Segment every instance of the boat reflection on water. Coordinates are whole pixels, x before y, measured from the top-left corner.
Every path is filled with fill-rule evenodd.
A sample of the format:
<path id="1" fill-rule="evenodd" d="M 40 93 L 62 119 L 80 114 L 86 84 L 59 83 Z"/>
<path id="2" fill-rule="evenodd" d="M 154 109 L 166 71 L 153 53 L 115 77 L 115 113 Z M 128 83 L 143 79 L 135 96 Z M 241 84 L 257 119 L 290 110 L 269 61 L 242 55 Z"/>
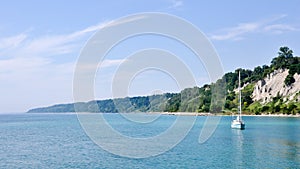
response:
<path id="1" fill-rule="evenodd" d="M 238 167 L 244 166 L 244 158 L 243 160 L 244 152 L 244 148 L 243 150 L 244 145 L 244 141 L 243 130 L 232 130 L 233 153 L 233 158 L 235 162 L 236 167 L 240 168 Z"/>

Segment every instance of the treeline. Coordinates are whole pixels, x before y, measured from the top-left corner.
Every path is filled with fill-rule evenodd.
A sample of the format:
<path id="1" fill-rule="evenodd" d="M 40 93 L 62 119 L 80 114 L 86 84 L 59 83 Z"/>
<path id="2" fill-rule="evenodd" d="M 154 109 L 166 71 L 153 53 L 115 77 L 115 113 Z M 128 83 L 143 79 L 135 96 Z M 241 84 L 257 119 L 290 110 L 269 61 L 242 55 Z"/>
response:
<path id="1" fill-rule="evenodd" d="M 159 95 L 146 96 L 132 97 L 112 99 L 92 101 L 84 103 L 84 102 L 77 103 L 71 104 L 62 104 L 41 108 L 32 109 L 28 111 L 29 113 L 54 112 L 93 112 L 114 113 L 123 112 L 121 113 L 136 112 L 175 112 L 179 111 L 186 112 L 210 112 L 210 97 L 211 93 L 210 88 L 207 84 L 207 86 L 202 88 L 197 87 L 185 89 L 179 93 L 167 93 Z"/>
<path id="2" fill-rule="evenodd" d="M 263 105 L 258 102 L 254 102 L 251 97 L 254 88 L 254 84 L 276 70 L 281 69 L 289 69 L 289 74 L 284 81 L 287 86 L 291 85 L 295 82 L 294 75 L 295 73 L 300 74 L 300 58 L 293 56 L 293 51 L 287 47 L 281 47 L 278 52 L 278 56 L 272 59 L 270 66 L 266 65 L 256 67 L 252 70 L 244 69 L 238 69 L 233 72 L 226 73 L 223 77 L 216 82 L 209 85 L 207 84 L 201 87 L 196 87 L 184 89 L 179 93 L 167 93 L 159 95 L 132 97 L 92 101 L 84 103 L 64 104 L 56 105 L 48 107 L 29 110 L 28 112 L 101 112 L 105 113 L 132 112 L 232 112 L 237 111 L 238 103 L 238 98 L 235 90 L 238 85 L 238 71 L 241 75 L 241 85 L 247 84 L 242 90 L 242 105 L 244 111 L 258 114 L 263 112 L 278 113 L 278 112 L 290 114 L 300 112 L 300 105 L 298 101 L 294 102 L 285 103 L 282 97 L 278 95 L 277 97 L 273 98 L 271 102 Z"/>
<path id="3" fill-rule="evenodd" d="M 235 88 L 237 88 L 238 82 L 238 73 L 240 70 L 241 76 L 242 86 L 244 85 L 243 84 L 256 82 L 263 79 L 264 78 L 268 75 L 276 70 L 281 69 L 289 69 L 289 74 L 286 78 L 284 83 L 288 86 L 295 82 L 295 80 L 293 77 L 295 73 L 296 73 L 300 74 L 300 57 L 294 56 L 293 55 L 293 51 L 287 47 L 280 47 L 278 54 L 278 56 L 272 59 L 271 64 L 270 66 L 266 65 L 260 66 L 255 67 L 253 71 L 248 69 L 238 69 L 233 72 L 226 73 L 223 77 L 226 81 L 227 85 L 227 89 L 231 91 Z"/>

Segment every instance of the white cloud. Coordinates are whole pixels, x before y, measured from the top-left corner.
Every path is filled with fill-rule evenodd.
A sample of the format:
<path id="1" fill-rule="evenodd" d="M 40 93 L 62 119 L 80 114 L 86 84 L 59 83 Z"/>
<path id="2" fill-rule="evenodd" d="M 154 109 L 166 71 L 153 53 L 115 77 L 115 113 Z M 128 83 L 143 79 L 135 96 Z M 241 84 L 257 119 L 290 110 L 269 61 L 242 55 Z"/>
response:
<path id="1" fill-rule="evenodd" d="M 143 19 L 147 16 L 145 15 L 137 15 L 137 16 L 124 19 L 119 20 L 117 21 L 113 20 L 109 22 L 106 22 L 108 23 L 104 26 L 107 27 L 111 27 L 116 26 L 130 22 L 133 22 L 138 20 Z"/>
<path id="2" fill-rule="evenodd" d="M 181 0 L 172 0 L 171 3 L 171 5 L 167 8 L 174 9 L 178 9 L 183 6 L 183 1 Z"/>
<path id="3" fill-rule="evenodd" d="M 69 54 L 75 51 L 79 52 L 80 48 L 92 33 L 104 27 L 116 26 L 123 23 L 130 22 L 144 18 L 144 16 L 137 16 L 137 17 L 124 20 L 117 22 L 113 20 L 109 21 L 106 21 L 96 25 L 90 26 L 84 29 L 73 32 L 68 34 L 64 34 L 58 35 L 57 34 L 51 35 L 45 35 L 37 37 L 31 37 L 29 33 L 25 34 L 24 33 L 10 37 L 0 39 L 0 49 L 6 50 L 14 47 L 14 52 L 4 55 L 12 57 L 22 57 L 27 56 L 34 57 L 32 56 L 40 57 L 44 57 L 55 56 L 63 54 Z M 0 57 L 4 54 L 1 50 Z"/>
<path id="4" fill-rule="evenodd" d="M 269 25 L 265 27 L 264 26 L 264 30 L 268 32 L 272 32 L 278 34 L 285 33 L 283 32 L 290 31 L 297 31 L 297 27 L 296 29 L 294 26 L 283 24 L 272 24 L 274 25 Z"/>
<path id="5" fill-rule="evenodd" d="M 225 32 L 225 33 L 217 35 L 213 35 L 212 34 L 211 39 L 216 40 L 223 40 L 232 39 L 236 40 L 241 38 L 241 34 L 242 35 L 246 33 L 252 32 L 256 30 L 257 30 L 260 25 L 259 23 L 242 23 L 244 24 L 239 24 L 237 27 L 229 28 L 222 31 Z"/>
<path id="6" fill-rule="evenodd" d="M 116 59 L 112 60 L 105 60 L 100 64 L 100 68 L 102 68 L 114 66 L 120 65 L 122 62 L 126 61 L 126 59 Z"/>
<path id="7" fill-rule="evenodd" d="M 30 53 L 31 55 L 46 56 L 65 54 L 71 53 L 75 50 L 74 49 L 78 50 L 78 43 L 83 40 L 81 39 L 83 38 L 87 39 L 86 35 L 90 35 L 90 33 L 94 32 L 99 29 L 105 26 L 109 22 L 106 22 L 92 26 L 89 27 L 82 30 L 76 31 L 70 34 L 56 35 L 49 35 L 36 38 L 29 41 L 27 45 L 25 45 L 23 51 L 21 52 Z"/>
<path id="8" fill-rule="evenodd" d="M 294 27 L 290 25 L 286 24 L 274 24 L 274 22 L 278 21 L 283 18 L 287 16 L 285 15 L 280 15 L 280 16 L 264 20 L 257 21 L 255 22 L 241 23 L 234 27 L 222 29 L 211 35 L 210 38 L 213 40 L 239 40 L 244 39 L 244 36 L 249 33 L 263 33 L 261 32 L 268 33 L 282 33 L 290 31 L 294 31 L 298 30 Z"/>
<path id="9" fill-rule="evenodd" d="M 27 35 L 23 33 L 10 37 L 8 37 L 0 39 L 0 49 L 4 49 L 4 50 L 8 48 L 11 49 L 9 48 L 14 48 L 18 46 L 21 43 L 27 38 Z"/>
<path id="10" fill-rule="evenodd" d="M 59 56 L 62 54 L 67 54 L 74 55 L 73 58 L 77 57 L 77 53 L 73 52 L 79 52 L 80 46 L 87 40 L 88 36 L 91 33 L 105 26 L 109 22 L 103 22 L 103 23 L 88 27 L 82 30 L 76 31 L 72 33 L 68 34 L 56 35 L 44 35 L 36 37 L 31 37 L 30 32 L 26 34 L 24 33 L 9 37 L 0 38 L 0 47 L 1 51 L 0 56 L 0 70 L 8 69 L 12 71 L 15 69 L 16 72 L 21 69 L 25 69 L 27 67 L 32 67 L 30 68 L 45 66 L 45 64 L 51 64 L 55 61 L 58 65 L 64 61 L 56 60 L 50 56 Z M 2 51 L 6 51 L 5 53 Z"/>
<path id="11" fill-rule="evenodd" d="M 91 32 L 94 32 L 109 25 L 109 24 L 113 22 L 114 21 L 106 21 L 102 23 L 96 25 L 90 26 L 82 30 L 77 31 L 67 36 L 67 37 L 71 39 L 75 39 L 76 38 L 84 35 Z"/>
<path id="12" fill-rule="evenodd" d="M 73 63 L 77 56 L 80 48 L 79 44 L 82 44 L 87 38 L 88 33 L 93 32 L 102 27 L 103 27 L 104 23 L 89 27 L 85 29 L 68 34 L 58 35 L 50 35 L 35 37 L 32 38 L 28 32 L 9 37 L 0 38 L 0 81 L 20 82 L 26 78 L 34 79 L 38 81 L 38 77 L 48 76 L 53 75 L 57 75 L 59 71 L 63 73 L 66 73 L 65 69 L 73 66 L 65 66 L 71 63 L 74 65 Z M 63 58 L 54 58 L 51 56 L 59 56 L 62 54 L 66 54 L 73 55 L 71 60 L 67 60 Z M 69 74 L 73 72 L 68 71 Z"/>

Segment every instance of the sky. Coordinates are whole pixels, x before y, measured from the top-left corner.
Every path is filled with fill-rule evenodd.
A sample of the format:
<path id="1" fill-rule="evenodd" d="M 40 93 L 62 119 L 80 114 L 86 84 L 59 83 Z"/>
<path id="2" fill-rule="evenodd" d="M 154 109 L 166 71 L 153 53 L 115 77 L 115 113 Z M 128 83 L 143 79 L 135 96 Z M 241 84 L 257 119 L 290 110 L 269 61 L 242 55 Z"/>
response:
<path id="1" fill-rule="evenodd" d="M 56 0 L 48 1 L 29 0 L 25 1 L 10 0 L 2 2 L 0 8 L 0 113 L 24 112 L 32 108 L 51 105 L 59 103 L 73 103 L 73 81 L 75 65 L 82 49 L 89 39 L 100 29 L 121 17 L 143 12 L 157 12 L 169 14 L 179 17 L 191 23 L 204 33 L 216 50 L 223 67 L 224 72 L 229 72 L 241 67 L 251 69 L 257 66 L 267 64 L 276 56 L 280 46 L 287 46 L 293 50 L 295 56 L 300 54 L 300 14 L 297 9 L 300 5 L 300 1 L 294 0 L 285 1 L 279 0 L 268 1 L 248 0 L 243 1 L 235 0 L 218 1 L 214 0 L 207 1 L 163 0 L 148 1 L 144 0 L 104 1 L 90 0 L 86 1 L 72 0 L 60 1 Z M 198 86 L 211 82 L 203 64 L 188 50 L 179 43 L 169 38 L 152 35 L 145 35 L 130 38 L 116 46 L 107 56 L 102 63 L 95 76 L 95 99 L 101 99 L 112 98 L 111 85 L 113 77 L 120 64 L 125 60 L 127 56 L 137 51 L 148 48 L 158 48 L 167 50 L 177 55 L 189 67 L 195 78 Z M 142 95 L 169 92 L 177 92 L 181 90 L 174 78 L 165 72 L 154 69 L 138 73 L 134 76 L 128 89 L 129 96 Z"/>

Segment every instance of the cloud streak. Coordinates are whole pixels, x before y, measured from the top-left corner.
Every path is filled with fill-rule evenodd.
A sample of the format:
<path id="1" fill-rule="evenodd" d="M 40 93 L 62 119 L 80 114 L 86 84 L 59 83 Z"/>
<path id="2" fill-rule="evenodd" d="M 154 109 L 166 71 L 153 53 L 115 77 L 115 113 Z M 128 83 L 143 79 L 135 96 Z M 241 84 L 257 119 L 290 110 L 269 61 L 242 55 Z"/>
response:
<path id="1" fill-rule="evenodd" d="M 239 40 L 244 39 L 245 34 L 254 33 L 274 33 L 279 34 L 291 31 L 297 31 L 298 29 L 291 25 L 287 24 L 275 24 L 274 22 L 278 21 L 286 17 L 286 15 L 280 15 L 280 16 L 264 20 L 257 21 L 255 22 L 241 23 L 234 27 L 233 27 L 222 29 L 214 33 L 210 36 L 210 39 L 215 40 L 220 40 L 218 41 L 225 40 Z"/>
<path id="2" fill-rule="evenodd" d="M 24 56 L 33 57 L 48 57 L 72 53 L 76 52 L 78 53 L 80 49 L 84 44 L 84 43 L 88 38 L 93 33 L 102 28 L 116 26 L 128 22 L 134 22 L 132 21 L 143 19 L 143 17 L 138 17 L 125 20 L 121 22 L 116 22 L 115 20 L 105 21 L 101 23 L 94 25 L 88 27 L 68 34 L 64 34 L 44 35 L 36 37 L 31 37 L 29 32 L 16 35 L 9 37 L 0 38 L 0 50 L 1 48 L 0 56 L 0 60 L 3 55 L 3 51 L 7 51 L 13 49 L 10 53 L 6 53 L 6 57 L 26 57 Z"/>
<path id="3" fill-rule="evenodd" d="M 27 68 L 29 64 L 31 68 L 45 66 L 45 64 L 50 64 L 54 62 L 57 64 L 64 61 L 57 61 L 52 57 L 58 57 L 64 54 L 74 55 L 71 57 L 73 58 L 77 57 L 81 45 L 88 39 L 88 35 L 106 26 L 110 22 L 104 22 L 99 24 L 92 26 L 86 28 L 69 34 L 55 35 L 46 35 L 35 37 L 34 38 L 30 36 L 30 32 L 18 34 L 13 36 L 9 37 L 0 38 L 0 50 L 1 48 L 0 57 L 0 71 L 6 69 L 11 69 L 12 72 L 14 68 L 16 71 L 20 69 Z"/>
<path id="4" fill-rule="evenodd" d="M 290 31 L 297 31 L 297 27 L 296 29 L 295 27 L 291 25 L 281 24 L 272 24 L 274 25 L 269 25 L 264 27 L 264 30 L 268 32 L 272 32 L 278 34 L 279 34 Z"/>
<path id="5" fill-rule="evenodd" d="M 27 37 L 27 35 L 22 33 L 23 34 L 19 34 L 11 37 L 8 37 L 0 39 L 0 49 L 9 49 L 14 48 L 20 45 Z"/>
<path id="6" fill-rule="evenodd" d="M 29 42 L 28 44 L 24 46 L 22 52 L 27 53 L 29 53 L 33 55 L 46 56 L 65 54 L 71 53 L 75 51 L 73 50 L 78 50 L 78 44 L 84 40 L 82 39 L 87 39 L 87 35 L 89 35 L 94 32 L 104 27 L 109 22 L 105 22 L 103 23 L 88 27 L 82 30 L 76 31 L 70 34 L 58 35 L 51 35 L 39 37 L 34 39 L 28 40 Z"/>
<path id="7" fill-rule="evenodd" d="M 239 24 L 238 26 L 231 28 L 229 28 L 222 31 L 226 33 L 214 35 L 211 36 L 211 39 L 216 40 L 226 40 L 231 39 L 236 40 L 241 39 L 241 35 L 245 34 L 246 33 L 252 32 L 257 30 L 260 26 L 258 23 L 242 23 L 244 24 Z"/>
<path id="8" fill-rule="evenodd" d="M 184 3 L 183 2 L 182 0 L 172 0 L 171 3 L 171 5 L 167 8 L 172 9 L 178 9 L 182 7 Z"/>

